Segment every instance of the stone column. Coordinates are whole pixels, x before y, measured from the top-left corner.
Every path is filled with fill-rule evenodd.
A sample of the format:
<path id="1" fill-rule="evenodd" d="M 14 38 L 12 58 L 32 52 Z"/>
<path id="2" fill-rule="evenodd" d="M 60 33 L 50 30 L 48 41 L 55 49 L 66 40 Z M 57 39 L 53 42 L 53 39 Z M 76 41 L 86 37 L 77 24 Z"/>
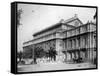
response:
<path id="1" fill-rule="evenodd" d="M 70 61 L 71 59 L 71 53 L 67 52 L 66 53 L 66 61 Z"/>
<path id="2" fill-rule="evenodd" d="M 62 58 L 60 57 L 64 55 L 62 52 L 63 50 L 63 40 L 59 39 L 56 39 L 56 48 L 58 59 Z"/>

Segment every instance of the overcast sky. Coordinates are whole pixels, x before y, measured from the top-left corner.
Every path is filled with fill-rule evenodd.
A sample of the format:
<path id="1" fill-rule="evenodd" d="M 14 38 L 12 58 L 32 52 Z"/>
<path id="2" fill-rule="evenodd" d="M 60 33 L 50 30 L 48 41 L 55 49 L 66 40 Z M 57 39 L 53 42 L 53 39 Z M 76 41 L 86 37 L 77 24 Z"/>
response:
<path id="1" fill-rule="evenodd" d="M 22 25 L 18 27 L 18 51 L 22 50 L 23 42 L 28 41 L 33 39 L 32 35 L 36 32 L 38 32 L 40 30 L 50 26 L 58 22 L 62 19 L 66 20 L 72 17 L 76 14 L 77 14 L 79 19 L 84 23 L 86 23 L 89 19 L 89 21 L 93 20 L 93 17 L 96 11 L 96 9 L 94 8 L 87 8 L 77 7 L 73 7 L 57 6 L 43 5 L 27 4 L 18 4 L 18 9 L 22 9 L 23 11 L 23 12 L 21 16 L 21 21 L 20 21 Z"/>

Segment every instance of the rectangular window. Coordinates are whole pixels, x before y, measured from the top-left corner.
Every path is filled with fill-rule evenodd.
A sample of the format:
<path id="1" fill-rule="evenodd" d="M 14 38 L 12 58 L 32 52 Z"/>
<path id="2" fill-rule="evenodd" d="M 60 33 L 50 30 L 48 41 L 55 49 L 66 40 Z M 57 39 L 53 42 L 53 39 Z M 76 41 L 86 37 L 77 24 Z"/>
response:
<path id="1" fill-rule="evenodd" d="M 80 37 L 78 37 L 78 47 L 80 47 Z"/>
<path id="2" fill-rule="evenodd" d="M 70 48 L 72 48 L 72 40 L 70 40 Z"/>

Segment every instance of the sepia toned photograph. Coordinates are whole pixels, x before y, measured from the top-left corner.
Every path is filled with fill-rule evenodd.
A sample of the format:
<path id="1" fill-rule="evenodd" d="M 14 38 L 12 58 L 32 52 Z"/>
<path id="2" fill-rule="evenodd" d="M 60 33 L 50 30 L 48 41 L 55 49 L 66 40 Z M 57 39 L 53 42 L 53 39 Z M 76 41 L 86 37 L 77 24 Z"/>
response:
<path id="1" fill-rule="evenodd" d="M 16 60 L 17 68 L 17 72 L 21 73 L 30 72 L 38 72 L 59 71 L 64 70 L 62 71 L 72 70 L 76 70 L 93 69 L 97 69 L 97 24 L 97 7 L 87 6 L 77 6 L 71 5 L 49 4 L 35 3 L 31 4 L 25 3 L 17 3 L 17 47 L 17 51 L 16 56 L 17 56 Z"/>

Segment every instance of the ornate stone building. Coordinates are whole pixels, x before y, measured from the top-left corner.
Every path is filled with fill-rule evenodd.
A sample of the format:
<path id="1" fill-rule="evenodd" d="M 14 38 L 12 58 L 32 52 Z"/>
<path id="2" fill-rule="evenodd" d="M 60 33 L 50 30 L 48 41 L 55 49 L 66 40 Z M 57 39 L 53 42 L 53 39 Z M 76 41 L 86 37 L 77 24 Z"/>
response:
<path id="1" fill-rule="evenodd" d="M 51 47 L 56 50 L 58 59 L 59 59 L 60 56 L 65 56 L 64 59 L 67 62 L 73 61 L 74 58 L 79 58 L 81 57 L 83 61 L 93 61 L 96 56 L 96 50 L 97 52 L 96 47 L 97 49 L 96 42 L 96 24 L 92 22 L 88 22 L 85 24 L 83 24 L 77 16 L 76 14 L 75 16 L 67 20 L 62 20 L 59 22 L 53 25 L 52 26 L 42 30 L 38 32 L 33 34 L 34 39 L 26 42 L 24 42 L 23 46 L 23 50 L 26 51 L 28 51 L 30 48 L 33 49 L 33 58 L 34 56 L 34 48 L 37 47 L 41 47 L 45 50 L 43 51 L 48 51 L 50 48 Z M 57 61 L 57 58 L 56 59 Z"/>

